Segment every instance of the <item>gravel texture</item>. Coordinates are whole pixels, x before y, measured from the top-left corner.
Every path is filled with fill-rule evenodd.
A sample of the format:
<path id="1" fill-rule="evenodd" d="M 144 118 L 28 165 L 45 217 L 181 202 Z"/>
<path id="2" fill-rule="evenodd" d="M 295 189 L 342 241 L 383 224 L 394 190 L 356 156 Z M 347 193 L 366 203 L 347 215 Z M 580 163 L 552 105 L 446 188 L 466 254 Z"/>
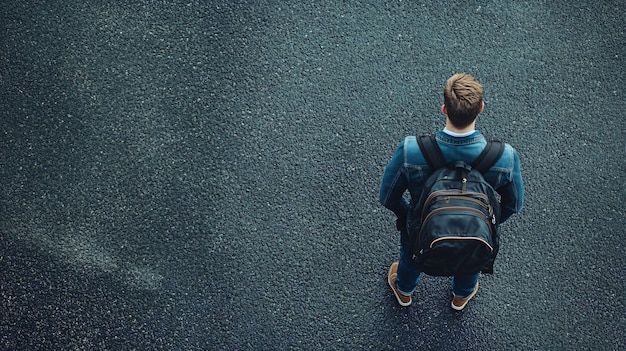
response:
<path id="1" fill-rule="evenodd" d="M 419 2 L 409 1 L 317 2 L 161 0 L 112 1 L 4 0 L 0 14 L 0 350 L 403 350 L 590 350 L 624 350 L 626 328 L 624 291 L 625 177 L 625 5 L 623 1 L 498 1 Z M 451 311 L 449 279 L 424 277 L 409 308 L 399 307 L 386 283 L 387 267 L 398 257 L 399 241 L 391 213 L 378 204 L 378 187 L 386 162 L 405 135 L 434 131 L 444 126 L 440 107 L 445 79 L 464 70 L 483 82 L 487 106 L 477 125 L 485 135 L 512 143 L 520 152 L 527 194 L 525 210 L 503 226 L 502 247 L 494 275 L 483 277 L 477 297 L 461 313 Z"/>

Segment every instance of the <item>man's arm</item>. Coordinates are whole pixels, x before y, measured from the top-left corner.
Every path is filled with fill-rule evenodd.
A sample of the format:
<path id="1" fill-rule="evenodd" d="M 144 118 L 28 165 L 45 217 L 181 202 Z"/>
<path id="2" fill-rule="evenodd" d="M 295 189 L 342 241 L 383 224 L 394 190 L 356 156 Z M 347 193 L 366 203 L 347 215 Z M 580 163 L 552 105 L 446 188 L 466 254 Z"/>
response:
<path id="1" fill-rule="evenodd" d="M 507 220 L 512 215 L 519 212 L 523 208 L 524 196 L 524 187 L 521 172 L 520 160 L 517 151 L 513 149 L 514 162 L 513 169 L 511 173 L 511 181 L 501 188 L 497 189 L 497 191 L 501 196 L 501 217 L 500 221 L 501 223 Z"/>
<path id="2" fill-rule="evenodd" d="M 394 212 L 398 218 L 406 218 L 409 206 L 407 202 L 403 197 L 404 192 L 407 190 L 408 185 L 407 180 L 404 174 L 404 142 L 401 142 L 385 170 L 380 188 L 379 199 L 380 203 L 388 209 Z"/>

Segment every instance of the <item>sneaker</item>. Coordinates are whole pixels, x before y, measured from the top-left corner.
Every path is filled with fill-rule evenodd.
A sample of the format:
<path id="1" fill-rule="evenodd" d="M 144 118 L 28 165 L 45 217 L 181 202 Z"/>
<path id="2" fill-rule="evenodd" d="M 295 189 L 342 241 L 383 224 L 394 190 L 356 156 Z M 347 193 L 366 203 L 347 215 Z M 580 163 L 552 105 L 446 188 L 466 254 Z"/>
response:
<path id="1" fill-rule="evenodd" d="M 411 305 L 412 301 L 411 295 L 405 295 L 398 291 L 396 285 L 396 278 L 397 274 L 398 262 L 394 262 L 389 268 L 388 277 L 388 283 L 394 293 L 394 294 L 397 299 L 398 303 L 402 306 L 407 306 Z"/>
<path id="2" fill-rule="evenodd" d="M 467 297 L 463 298 L 458 297 L 453 294 L 453 298 L 451 303 L 451 307 L 455 310 L 459 311 L 463 310 L 469 301 L 469 300 L 473 298 L 477 292 L 478 288 L 478 282 L 477 282 L 475 287 L 471 294 Z"/>

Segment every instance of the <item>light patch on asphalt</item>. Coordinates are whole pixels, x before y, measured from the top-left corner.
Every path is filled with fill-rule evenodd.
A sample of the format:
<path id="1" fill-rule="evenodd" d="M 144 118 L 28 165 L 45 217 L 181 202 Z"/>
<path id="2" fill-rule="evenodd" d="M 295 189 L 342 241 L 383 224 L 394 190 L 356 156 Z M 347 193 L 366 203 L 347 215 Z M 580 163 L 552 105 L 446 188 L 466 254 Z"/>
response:
<path id="1" fill-rule="evenodd" d="M 27 235 L 36 246 L 60 259 L 74 269 L 80 271 L 91 271 L 95 273 L 105 273 L 123 281 L 130 286 L 140 289 L 155 290 L 159 288 L 163 280 L 163 276 L 156 270 L 148 266 L 138 265 L 125 261 L 92 239 L 98 236 L 88 232 L 89 229 L 82 228 L 79 232 L 71 228 L 58 228 L 66 229 L 59 233 L 50 233 L 40 225 L 30 222 L 26 228 L 15 229 L 16 234 Z"/>

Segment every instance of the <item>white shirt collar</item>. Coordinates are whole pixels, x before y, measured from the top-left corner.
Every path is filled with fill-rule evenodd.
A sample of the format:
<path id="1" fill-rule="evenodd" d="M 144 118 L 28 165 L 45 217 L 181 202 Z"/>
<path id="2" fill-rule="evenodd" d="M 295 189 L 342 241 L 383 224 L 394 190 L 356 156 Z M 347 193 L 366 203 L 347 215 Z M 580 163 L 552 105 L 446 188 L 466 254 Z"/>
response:
<path id="1" fill-rule="evenodd" d="M 446 128 L 444 128 L 443 132 L 451 136 L 456 137 L 466 137 L 471 135 L 475 133 L 476 130 L 472 130 L 468 132 L 464 133 L 459 133 L 453 132 L 449 130 Z"/>

